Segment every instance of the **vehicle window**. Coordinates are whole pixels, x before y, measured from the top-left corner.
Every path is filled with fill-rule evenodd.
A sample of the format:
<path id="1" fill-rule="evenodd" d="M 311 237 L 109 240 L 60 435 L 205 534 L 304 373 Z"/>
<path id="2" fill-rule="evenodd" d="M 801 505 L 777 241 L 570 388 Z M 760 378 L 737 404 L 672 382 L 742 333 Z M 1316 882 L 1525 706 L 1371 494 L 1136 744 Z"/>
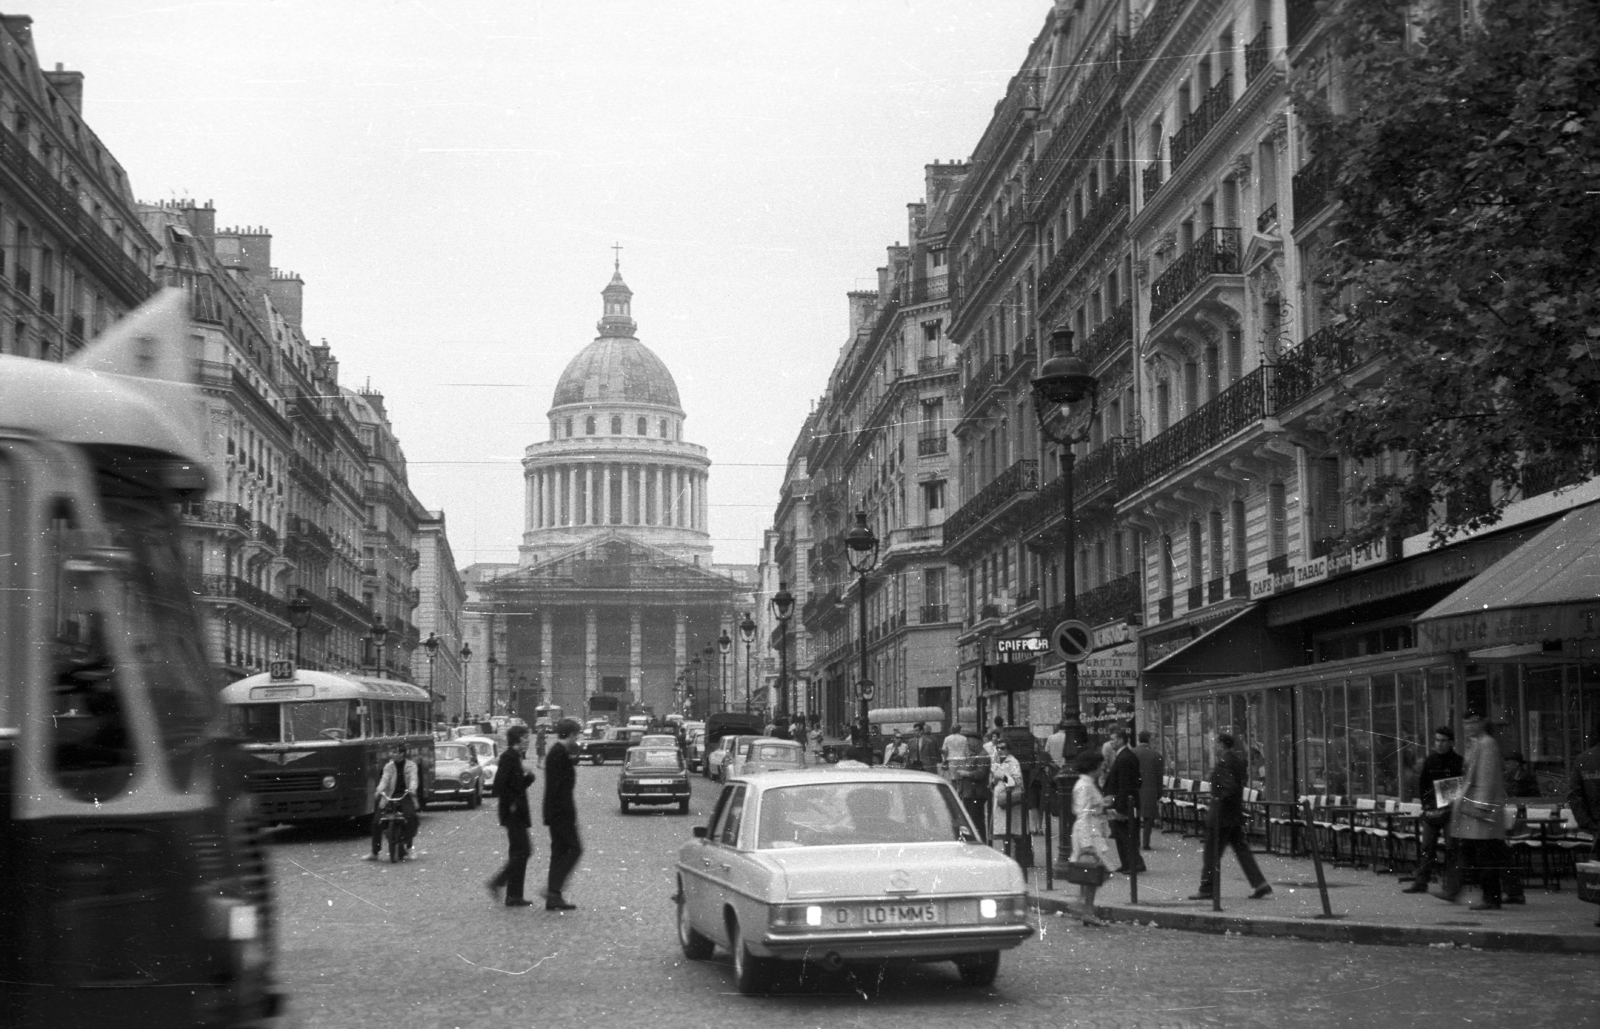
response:
<path id="1" fill-rule="evenodd" d="M 758 849 L 870 843 L 900 844 L 953 841 L 967 825 L 953 791 L 944 783 L 845 782 L 783 787 L 763 792 L 756 845 Z"/>
<path id="2" fill-rule="evenodd" d="M 753 759 L 758 761 L 779 760 L 796 760 L 799 755 L 798 748 L 779 746 L 763 746 L 755 749 Z"/>
<path id="3" fill-rule="evenodd" d="M 228 712 L 230 734 L 250 743 L 276 743 L 281 741 L 280 704 L 246 704 L 230 705 Z"/>
<path id="4" fill-rule="evenodd" d="M 717 837 L 719 843 L 729 846 L 737 846 L 746 795 L 746 789 L 741 785 L 733 787 L 733 792 L 729 798 Z"/>
<path id="5" fill-rule="evenodd" d="M 449 746 L 436 746 L 435 751 L 436 760 L 443 761 L 468 761 L 470 752 L 467 748 L 453 745 Z"/>
<path id="6" fill-rule="evenodd" d="M 645 767 L 675 769 L 680 769 L 684 766 L 681 757 L 675 750 L 659 749 L 651 749 L 629 754 L 628 763 L 630 767 Z"/>
<path id="7" fill-rule="evenodd" d="M 299 742 L 319 740 L 342 740 L 349 737 L 353 702 L 346 700 L 287 703 L 283 705 L 285 742 Z"/>

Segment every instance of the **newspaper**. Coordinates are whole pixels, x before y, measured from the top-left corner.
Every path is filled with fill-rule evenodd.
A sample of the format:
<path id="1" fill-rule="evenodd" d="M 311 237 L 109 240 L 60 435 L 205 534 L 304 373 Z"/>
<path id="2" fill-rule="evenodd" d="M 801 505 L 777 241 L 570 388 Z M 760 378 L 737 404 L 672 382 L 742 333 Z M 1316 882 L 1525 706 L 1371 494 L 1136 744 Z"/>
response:
<path id="1" fill-rule="evenodd" d="M 1434 782 L 1434 789 L 1437 806 L 1441 808 L 1446 807 L 1462 798 L 1465 792 L 1465 781 L 1463 776 L 1452 777 L 1439 779 Z"/>

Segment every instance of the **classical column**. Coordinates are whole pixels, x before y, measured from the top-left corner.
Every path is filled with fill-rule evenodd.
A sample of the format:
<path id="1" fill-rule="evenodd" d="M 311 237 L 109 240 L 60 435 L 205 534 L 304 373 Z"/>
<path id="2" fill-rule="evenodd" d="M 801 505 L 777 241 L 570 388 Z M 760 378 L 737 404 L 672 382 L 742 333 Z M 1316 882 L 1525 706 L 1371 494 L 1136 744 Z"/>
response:
<path id="1" fill-rule="evenodd" d="M 548 611 L 541 609 L 538 614 L 540 635 L 539 666 L 539 674 L 543 692 L 542 702 L 548 704 L 554 702 L 554 694 L 555 684 L 552 677 L 552 661 L 553 631 L 552 621 Z"/>
<path id="2" fill-rule="evenodd" d="M 592 606 L 585 608 L 585 697 L 594 695 L 599 690 L 598 668 L 597 610 Z"/>
<path id="3" fill-rule="evenodd" d="M 571 525 L 573 512 L 571 501 L 572 491 L 571 470 L 570 466 L 562 466 L 557 470 L 558 482 L 558 512 L 557 523 L 563 526 Z"/>
<path id="4" fill-rule="evenodd" d="M 612 522 L 611 497 L 611 489 L 613 466 L 608 462 L 602 466 L 602 478 L 600 513 L 601 513 L 600 524 L 609 526 Z"/>
<path id="5" fill-rule="evenodd" d="M 620 466 L 622 476 L 621 497 L 621 521 L 625 526 L 634 524 L 631 505 L 633 472 L 634 465 L 625 463 Z"/>
<path id="6" fill-rule="evenodd" d="M 633 694 L 635 703 L 643 704 L 642 661 L 641 609 L 634 605 L 630 610 L 629 661 L 629 689 Z"/>
<path id="7" fill-rule="evenodd" d="M 660 493 L 661 469 L 659 465 L 653 464 L 648 467 L 649 489 L 648 495 L 654 505 L 647 513 L 647 524 L 652 526 L 661 524 L 660 505 Z"/>
<path id="8" fill-rule="evenodd" d="M 681 610 L 676 610 L 674 614 L 674 674 L 682 672 L 686 669 L 688 657 L 687 652 L 687 615 Z M 680 698 L 680 704 L 685 703 L 684 699 Z"/>
<path id="9" fill-rule="evenodd" d="M 584 517 L 583 524 L 588 525 L 597 524 L 595 520 L 594 487 L 594 468 L 592 464 L 585 464 L 584 469 Z"/>
<path id="10" fill-rule="evenodd" d="M 524 491 L 525 510 L 524 517 L 524 523 L 525 531 L 537 528 L 535 511 L 536 473 L 531 474 L 525 474 Z"/>

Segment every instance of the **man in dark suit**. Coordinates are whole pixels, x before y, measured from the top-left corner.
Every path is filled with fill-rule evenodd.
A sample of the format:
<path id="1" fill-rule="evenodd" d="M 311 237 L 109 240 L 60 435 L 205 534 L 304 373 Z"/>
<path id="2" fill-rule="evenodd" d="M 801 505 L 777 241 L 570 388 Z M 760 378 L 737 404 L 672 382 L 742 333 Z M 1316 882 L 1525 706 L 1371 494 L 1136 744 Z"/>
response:
<path id="1" fill-rule="evenodd" d="M 1151 835 L 1159 816 L 1159 808 L 1163 785 L 1164 767 L 1164 758 L 1160 751 L 1151 745 L 1151 733 L 1147 730 L 1139 733 L 1139 745 L 1132 750 L 1139 762 L 1141 780 L 1140 803 L 1140 824 L 1141 846 L 1143 850 L 1151 850 Z"/>
<path id="2" fill-rule="evenodd" d="M 564 899 L 563 890 L 569 876 L 582 854 L 582 846 L 578 833 L 576 808 L 573 793 L 575 785 L 575 766 L 579 758 L 575 744 L 580 727 L 574 719 L 564 718 L 556 726 L 557 741 L 549 750 L 546 757 L 546 787 L 543 804 L 543 820 L 549 831 L 551 851 L 546 893 L 546 910 L 557 911 L 575 910 L 575 906 Z"/>
<path id="3" fill-rule="evenodd" d="M 914 724 L 915 735 L 912 746 L 912 756 L 908 767 L 929 772 L 936 771 L 940 756 L 939 741 L 927 731 L 926 723 L 920 721 Z"/>
<path id="4" fill-rule="evenodd" d="M 530 827 L 531 817 L 526 792 L 535 780 L 535 773 L 523 769 L 522 760 L 528 745 L 528 731 L 525 725 L 512 725 L 507 732 L 508 747 L 500 757 L 493 785 L 498 799 L 499 823 L 506 829 L 508 841 L 508 858 L 506 863 L 486 884 L 491 896 L 499 898 L 501 889 L 505 890 L 505 905 L 509 907 L 524 907 L 532 904 L 524 898 L 525 871 L 531 855 Z"/>
<path id="5" fill-rule="evenodd" d="M 1251 899 L 1263 899 L 1274 892 L 1256 863 L 1244 834 L 1243 795 L 1249 770 L 1244 759 L 1235 749 L 1233 736 L 1220 732 L 1216 738 L 1215 750 L 1217 762 L 1211 773 L 1212 797 L 1208 815 L 1200 890 L 1190 900 L 1210 900 L 1216 887 L 1214 877 L 1219 871 L 1221 852 L 1224 847 L 1231 847 L 1253 890 Z"/>
<path id="6" fill-rule="evenodd" d="M 1134 834 L 1134 818 L 1138 810 L 1142 778 L 1139 760 L 1129 745 L 1128 730 L 1119 729 L 1114 737 L 1115 747 L 1111 768 L 1106 777 L 1104 791 L 1115 817 L 1111 819 L 1111 836 L 1117 847 L 1119 862 L 1118 873 L 1143 872 L 1147 869 L 1138 848 L 1138 841 Z"/>

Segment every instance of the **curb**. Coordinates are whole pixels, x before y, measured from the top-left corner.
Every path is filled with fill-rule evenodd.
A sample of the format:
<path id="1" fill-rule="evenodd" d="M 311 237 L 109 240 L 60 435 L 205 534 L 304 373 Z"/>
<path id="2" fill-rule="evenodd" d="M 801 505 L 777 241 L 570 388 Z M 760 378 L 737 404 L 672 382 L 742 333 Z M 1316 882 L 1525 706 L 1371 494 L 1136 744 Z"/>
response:
<path id="1" fill-rule="evenodd" d="M 1295 938 L 1319 942 L 1401 946 L 1455 946 L 1487 950 L 1543 953 L 1600 954 L 1600 934 L 1586 933 L 1580 934 L 1484 930 L 1460 927 L 1402 926 L 1343 920 L 1317 920 L 1271 916 L 1244 916 L 1221 913 L 1170 910 L 1124 904 L 1097 905 L 1094 912 L 1103 920 L 1191 932 L 1240 935 L 1267 938 Z M 1065 899 L 1029 892 L 1030 903 L 1039 911 L 1074 913 Z"/>

